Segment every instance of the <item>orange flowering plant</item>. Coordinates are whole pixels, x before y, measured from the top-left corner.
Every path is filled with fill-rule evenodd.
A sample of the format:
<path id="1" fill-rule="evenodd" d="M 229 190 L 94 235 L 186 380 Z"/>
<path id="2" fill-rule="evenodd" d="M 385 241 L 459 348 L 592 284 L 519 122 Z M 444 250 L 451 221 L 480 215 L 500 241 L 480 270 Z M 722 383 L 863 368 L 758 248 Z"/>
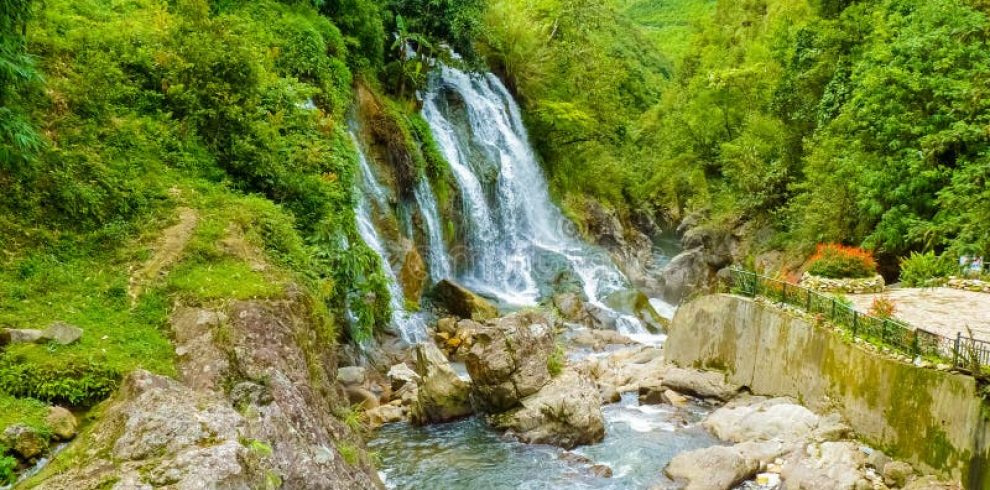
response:
<path id="1" fill-rule="evenodd" d="M 819 244 L 816 253 L 811 257 L 808 272 L 814 275 L 830 278 L 857 278 L 870 277 L 876 274 L 876 262 L 870 252 L 857 247 L 846 246 L 839 244 Z"/>

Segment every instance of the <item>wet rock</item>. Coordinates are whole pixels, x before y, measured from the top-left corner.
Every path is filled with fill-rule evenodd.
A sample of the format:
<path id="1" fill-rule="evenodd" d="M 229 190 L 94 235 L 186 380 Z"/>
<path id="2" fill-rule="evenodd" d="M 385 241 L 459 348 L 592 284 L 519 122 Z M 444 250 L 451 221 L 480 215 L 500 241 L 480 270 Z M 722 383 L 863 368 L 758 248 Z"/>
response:
<path id="1" fill-rule="evenodd" d="M 574 371 L 568 369 L 554 379 L 537 393 L 522 400 L 522 407 L 489 418 L 495 427 L 506 430 L 524 442 L 556 445 L 569 450 L 577 446 L 599 442 L 604 438 L 604 418 L 601 408 L 601 401 L 598 391 L 590 380 Z"/>
<path id="2" fill-rule="evenodd" d="M 796 453 L 797 457 L 792 457 L 783 467 L 782 476 L 786 483 L 788 488 L 803 489 L 813 489 L 826 488 L 838 490 L 854 490 L 859 480 L 863 478 L 861 470 L 866 462 L 866 456 L 861 452 L 856 444 L 849 442 L 826 442 L 819 444 L 810 444 L 806 446 L 804 451 Z"/>
<path id="3" fill-rule="evenodd" d="M 702 371 L 690 369 L 671 368 L 666 374 L 662 382 L 663 386 L 678 392 L 701 398 L 709 399 L 713 398 L 723 401 L 727 401 L 736 396 L 740 388 L 738 385 L 733 385 L 726 382 L 724 373 L 712 371 Z"/>
<path id="4" fill-rule="evenodd" d="M 399 363 L 391 367 L 386 375 L 390 383 L 393 392 L 397 392 L 409 383 L 417 384 L 420 380 L 420 376 L 405 363 Z"/>
<path id="5" fill-rule="evenodd" d="M 402 266 L 398 273 L 397 277 L 403 291 L 405 299 L 410 302 L 419 303 L 421 299 L 428 275 L 426 264 L 414 244 L 410 243 L 404 255 Z"/>
<path id="6" fill-rule="evenodd" d="M 687 398 L 673 390 L 667 390 L 663 392 L 661 397 L 663 402 L 672 405 L 676 407 L 683 407 L 688 405 L 689 401 Z"/>
<path id="7" fill-rule="evenodd" d="M 39 456 L 48 449 L 48 440 L 35 429 L 22 424 L 16 424 L 6 428 L 0 438 L 0 442 L 12 450 L 17 455 L 23 459 L 30 460 Z"/>
<path id="8" fill-rule="evenodd" d="M 635 345 L 635 341 L 615 331 L 609 330 L 600 330 L 582 329 L 574 333 L 569 339 L 572 344 L 581 347 L 586 347 L 596 351 L 604 350 L 608 345 Z"/>
<path id="9" fill-rule="evenodd" d="M 50 429 L 53 436 L 60 440 L 66 441 L 72 439 L 76 434 L 78 430 L 78 422 L 75 416 L 68 410 L 61 407 L 54 406 L 49 408 L 49 411 L 46 417 L 46 423 Z"/>
<path id="10" fill-rule="evenodd" d="M 83 334 L 83 329 L 61 322 L 56 322 L 51 325 L 42 332 L 42 339 L 54 342 L 60 345 L 69 345 L 78 341 Z"/>
<path id="11" fill-rule="evenodd" d="M 664 332 L 666 332 L 669 325 L 669 321 L 659 315 L 650 303 L 648 297 L 640 291 L 631 289 L 613 293 L 606 298 L 606 305 L 621 313 L 633 316 L 639 320 L 647 330 L 654 334 Z"/>
<path id="12" fill-rule="evenodd" d="M 518 313 L 490 322 L 478 330 L 474 341 L 474 345 L 465 358 L 466 368 L 472 380 L 475 398 L 482 410 L 491 413 L 507 410 L 518 404 L 521 399 L 537 392 L 550 380 L 548 360 L 555 347 L 552 322 L 540 312 Z"/>
<path id="13" fill-rule="evenodd" d="M 344 367 L 338 368 L 336 381 L 344 385 L 360 385 L 364 383 L 366 379 L 366 371 L 364 367 L 356 366 L 348 366 Z"/>
<path id="14" fill-rule="evenodd" d="M 664 403 L 663 393 L 668 390 L 661 386 L 657 385 L 644 386 L 640 385 L 638 398 L 640 405 L 654 405 Z"/>
<path id="15" fill-rule="evenodd" d="M 497 317 L 499 313 L 493 304 L 462 286 L 450 280 L 444 279 L 434 286 L 432 293 L 434 299 L 438 304 L 457 316 L 477 321 L 481 321 Z"/>
<path id="16" fill-rule="evenodd" d="M 883 476 L 885 484 L 891 487 L 897 488 L 905 486 L 907 482 L 914 472 L 910 464 L 899 461 L 892 461 L 885 464 L 883 468 Z"/>
<path id="17" fill-rule="evenodd" d="M 471 385 L 458 377 L 441 351 L 432 343 L 424 343 L 417 346 L 416 372 L 421 379 L 417 387 L 417 397 L 411 413 L 411 420 L 419 424 L 444 422 L 470 415 L 472 411 L 470 400 Z"/>
<path id="18" fill-rule="evenodd" d="M 591 474 L 597 477 L 602 478 L 611 478 L 613 475 L 613 471 L 611 467 L 605 464 L 594 464 L 589 469 Z"/>
<path id="19" fill-rule="evenodd" d="M 760 469 L 762 463 L 773 460 L 788 449 L 780 443 L 766 442 L 764 443 L 744 443 L 733 446 L 716 446 L 682 453 L 675 456 L 664 470 L 668 477 L 686 483 L 686 490 L 731 490 L 742 482 L 753 478 Z"/>
<path id="20" fill-rule="evenodd" d="M 386 424 L 402 421 L 405 413 L 402 407 L 391 405 L 382 405 L 373 409 L 365 411 L 363 415 L 370 428 L 374 429 Z"/>
<path id="21" fill-rule="evenodd" d="M 437 325 L 437 333 L 446 333 L 448 336 L 448 338 L 455 335 L 457 331 L 457 327 L 458 319 L 454 317 L 445 317 L 438 320 Z"/>
<path id="22" fill-rule="evenodd" d="M 694 291 L 705 291 L 709 290 L 714 279 L 715 274 L 708 265 L 704 251 L 700 247 L 695 249 L 687 250 L 677 255 L 666 265 L 661 273 L 661 297 L 674 304 L 678 303 Z"/>

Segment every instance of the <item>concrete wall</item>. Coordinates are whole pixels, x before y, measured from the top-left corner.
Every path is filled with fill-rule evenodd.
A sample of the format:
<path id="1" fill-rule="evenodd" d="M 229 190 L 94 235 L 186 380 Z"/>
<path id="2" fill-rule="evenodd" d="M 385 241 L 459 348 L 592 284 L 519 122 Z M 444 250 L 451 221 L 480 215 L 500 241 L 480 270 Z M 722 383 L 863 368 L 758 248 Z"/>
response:
<path id="1" fill-rule="evenodd" d="M 816 411 L 836 410 L 841 413 L 861 438 L 891 455 L 932 471 L 961 480 L 969 489 L 990 489 L 990 477 L 985 476 L 988 451 L 984 441 L 990 441 L 985 405 L 978 393 L 978 386 L 972 377 L 916 367 L 881 356 L 853 343 L 841 333 L 770 305 L 731 295 L 713 295 L 700 298 L 681 307 L 673 320 L 665 346 L 667 359 L 679 365 L 724 370 L 732 382 L 749 387 L 754 394 L 793 397 Z"/>

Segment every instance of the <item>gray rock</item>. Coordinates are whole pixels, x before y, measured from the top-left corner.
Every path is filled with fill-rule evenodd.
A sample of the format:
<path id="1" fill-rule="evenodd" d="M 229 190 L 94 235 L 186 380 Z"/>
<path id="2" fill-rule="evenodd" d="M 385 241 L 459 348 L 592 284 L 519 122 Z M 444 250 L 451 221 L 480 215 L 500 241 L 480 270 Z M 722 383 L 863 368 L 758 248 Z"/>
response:
<path id="1" fill-rule="evenodd" d="M 4 329 L 5 334 L 4 336 L 10 344 L 25 344 L 38 343 L 44 340 L 43 331 L 32 329 Z"/>
<path id="2" fill-rule="evenodd" d="M 510 409 L 518 404 L 521 399 L 537 392 L 551 379 L 547 364 L 549 358 L 555 347 L 552 322 L 545 316 L 539 313 L 516 313 L 500 319 L 488 322 L 483 328 L 478 328 L 473 345 L 465 359 L 466 368 L 472 380 L 475 398 L 480 408 L 488 413 L 495 413 Z"/>
<path id="3" fill-rule="evenodd" d="M 696 397 L 709 399 L 713 398 L 723 401 L 727 401 L 736 396 L 741 387 L 727 383 L 723 373 L 712 371 L 703 371 L 688 369 L 672 368 L 666 374 L 661 385 L 667 388 Z"/>
<path id="4" fill-rule="evenodd" d="M 416 372 L 421 378 L 417 388 L 416 401 L 411 410 L 410 417 L 413 422 L 423 424 L 449 421 L 470 415 L 472 411 L 470 400 L 471 385 L 463 380 L 455 373 L 443 353 L 432 343 L 422 343 L 417 346 Z"/>
<path id="5" fill-rule="evenodd" d="M 734 442 L 778 440 L 793 443 L 813 441 L 817 442 L 838 440 L 849 432 L 849 428 L 835 416 L 822 417 L 786 398 L 766 399 L 756 397 L 743 403 L 721 407 L 706 418 L 702 425 L 721 439 Z"/>
<path id="6" fill-rule="evenodd" d="M 350 385 L 344 388 L 350 404 L 359 406 L 362 410 L 368 410 L 376 408 L 379 406 L 379 399 L 373 392 L 359 386 Z"/>
<path id="7" fill-rule="evenodd" d="M 898 461 L 892 461 L 885 464 L 883 468 L 883 476 L 885 484 L 891 487 L 897 488 L 905 486 L 910 477 L 914 474 L 914 470 L 909 463 Z"/>
<path id="8" fill-rule="evenodd" d="M 391 367 L 386 375 L 390 383 L 393 392 L 397 392 L 409 383 L 417 384 L 420 380 L 420 376 L 405 363 L 399 363 Z"/>
<path id="9" fill-rule="evenodd" d="M 604 418 L 601 408 L 601 399 L 597 389 L 590 380 L 574 371 L 566 370 L 544 387 L 536 394 L 523 399 L 521 407 L 489 418 L 495 427 L 506 430 L 524 442 L 550 444 L 569 449 L 577 446 L 599 442 L 604 438 Z"/>
<path id="10" fill-rule="evenodd" d="M 859 480 L 863 478 L 862 469 L 866 462 L 866 456 L 861 452 L 856 444 L 849 442 L 826 442 L 819 444 L 811 444 L 805 447 L 805 451 L 795 453 L 783 467 L 782 478 L 787 482 L 787 488 L 802 489 L 813 489 L 826 488 L 838 490 L 854 490 Z"/>
<path id="11" fill-rule="evenodd" d="M 463 286 L 452 281 L 444 279 L 434 286 L 432 293 L 434 300 L 452 314 L 465 318 L 481 321 L 494 318 L 498 315 L 498 311 L 493 304 L 469 290 Z"/>
<path id="12" fill-rule="evenodd" d="M 347 366 L 338 368 L 336 380 L 344 385 L 359 385 L 364 383 L 366 378 L 366 371 L 364 367 L 356 366 Z"/>
<path id="13" fill-rule="evenodd" d="M 732 446 L 717 446 L 681 453 L 673 458 L 664 471 L 671 478 L 686 483 L 686 490 L 731 490 L 741 483 L 755 476 L 763 464 L 787 452 L 787 447 L 777 442 L 765 442 L 763 443 L 745 443 Z"/>
<path id="14" fill-rule="evenodd" d="M 49 412 L 46 418 L 46 423 L 51 430 L 54 437 L 64 441 L 72 439 L 76 434 L 78 430 L 78 422 L 75 416 L 68 410 L 61 407 L 54 406 L 49 408 Z"/>
<path id="15" fill-rule="evenodd" d="M 77 327 L 61 322 L 55 322 L 42 332 L 43 339 L 52 341 L 61 345 L 68 345 L 77 342 L 83 334 L 83 330 Z"/>
<path id="16" fill-rule="evenodd" d="M 3 444 L 11 449 L 20 457 L 26 460 L 30 460 L 39 456 L 48 449 L 48 440 L 44 437 L 35 429 L 22 424 L 16 424 L 6 428 L 2 435 L 2 440 Z"/>

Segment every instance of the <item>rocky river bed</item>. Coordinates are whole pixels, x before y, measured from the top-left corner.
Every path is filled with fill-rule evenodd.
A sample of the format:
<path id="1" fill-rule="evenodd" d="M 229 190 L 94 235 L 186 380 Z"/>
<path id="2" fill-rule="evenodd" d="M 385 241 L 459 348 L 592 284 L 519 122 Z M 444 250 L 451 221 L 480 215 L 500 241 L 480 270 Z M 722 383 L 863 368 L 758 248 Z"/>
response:
<path id="1" fill-rule="evenodd" d="M 961 488 L 920 475 L 914 468 L 860 442 L 837 414 L 816 414 L 791 399 L 751 396 L 745 388 L 726 384 L 721 373 L 677 368 L 663 360 L 662 334 L 632 339 L 613 331 L 556 325 L 556 342 L 564 347 L 561 371 L 543 378 L 539 368 L 548 362 L 543 328 L 529 329 L 535 325 L 551 326 L 555 322 L 533 311 L 488 322 L 463 358 L 468 376 L 460 375 L 436 356 L 438 348 L 419 346 L 418 365 L 409 370 L 393 367 L 389 379 L 407 394 L 372 411 L 392 413 L 390 421 L 376 415 L 376 425 L 384 422 L 367 444 L 379 460 L 379 475 L 387 488 L 404 489 L 664 489 L 686 488 L 692 490 L 844 489 L 853 490 L 904 488 L 912 490 Z M 450 415 L 452 411 L 434 393 L 422 397 L 422 389 L 437 390 L 436 377 L 463 382 L 460 404 L 474 403 L 443 423 L 424 423 L 422 401 L 429 401 L 434 410 Z M 498 350 L 503 341 L 519 348 L 509 353 Z M 433 352 L 433 365 L 425 366 L 423 352 Z M 571 411 L 563 422 L 550 412 Z M 594 407 L 582 402 L 593 390 Z M 500 376 L 496 368 L 502 365 L 513 366 Z M 419 384 L 416 396 L 409 396 L 411 384 Z"/>

